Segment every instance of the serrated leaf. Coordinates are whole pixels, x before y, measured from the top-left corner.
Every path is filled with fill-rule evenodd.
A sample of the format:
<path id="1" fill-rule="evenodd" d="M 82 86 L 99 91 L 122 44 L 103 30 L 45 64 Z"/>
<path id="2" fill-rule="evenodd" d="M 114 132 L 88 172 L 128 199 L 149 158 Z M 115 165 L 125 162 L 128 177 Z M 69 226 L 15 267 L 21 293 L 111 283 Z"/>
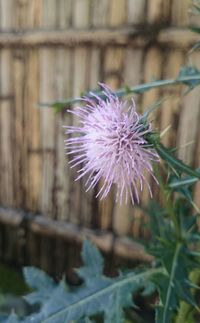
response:
<path id="1" fill-rule="evenodd" d="M 52 289 L 48 299 L 43 304 L 39 313 L 35 315 L 34 319 L 39 322 L 58 323 L 70 322 L 70 321 L 83 319 L 85 317 L 89 317 L 97 313 L 103 313 L 105 321 L 109 322 L 113 319 L 119 320 L 115 322 L 122 322 L 123 314 L 123 308 L 133 305 L 132 296 L 139 290 L 144 288 L 147 280 L 154 272 L 161 271 L 161 269 L 150 269 L 144 272 L 133 272 L 114 278 L 108 278 L 102 275 L 103 267 L 103 260 L 97 249 L 89 242 L 85 240 L 82 254 L 84 262 L 84 271 L 80 272 L 84 274 L 84 283 L 80 286 L 71 290 L 67 289 L 65 285 L 61 283 Z"/>
<path id="2" fill-rule="evenodd" d="M 81 277 L 85 280 L 91 280 L 91 278 L 101 276 L 103 273 L 103 268 L 104 262 L 102 257 L 100 253 L 94 244 L 92 244 L 89 240 L 85 240 L 84 245 L 83 243 L 82 253 L 81 253 L 84 266 L 77 270 L 76 270 Z"/>
<path id="3" fill-rule="evenodd" d="M 53 288 L 55 285 L 53 279 L 40 269 L 33 267 L 24 267 L 23 270 L 23 274 L 26 282 L 32 289 L 39 288 L 45 289 L 51 287 L 49 288 Z"/>
<path id="4" fill-rule="evenodd" d="M 192 169 L 192 168 L 185 164 L 180 160 L 173 155 L 171 153 L 169 149 L 165 147 L 161 144 L 159 144 L 155 146 L 155 148 L 157 151 L 160 157 L 172 167 L 176 169 L 176 171 L 180 172 L 180 174 L 183 173 L 190 175 L 199 179 L 200 179 L 200 173 L 197 171 Z"/>
<path id="5" fill-rule="evenodd" d="M 41 311 L 40 316 L 42 318 L 41 322 L 51 322 L 53 323 L 70 322 L 70 320 L 77 320 L 84 316 L 90 316 L 96 313 L 103 312 L 105 313 L 105 319 L 107 319 L 106 314 L 109 308 L 109 316 L 116 315 L 112 312 L 117 306 L 120 311 L 125 305 L 130 306 L 132 293 L 137 291 L 144 286 L 147 277 L 151 275 L 151 271 L 139 274 L 133 274 L 115 279 L 107 279 L 103 278 L 98 280 L 94 278 L 93 284 L 90 282 L 89 286 L 86 285 L 74 293 L 63 293 L 60 298 L 57 293 L 56 298 L 59 302 L 59 307 L 54 301 L 56 295 L 52 295 L 52 299 L 48 301 Z M 119 303 L 115 303 L 118 298 Z M 119 297 L 115 297 L 117 293 Z"/>
<path id="6" fill-rule="evenodd" d="M 194 307 L 197 307 L 196 302 L 188 286 L 190 265 L 190 257 L 195 255 L 189 253 L 187 248 L 184 244 L 171 241 L 171 246 L 167 249 L 165 245 L 160 250 L 160 257 L 163 265 L 167 272 L 163 273 L 155 274 L 152 279 L 158 289 L 160 297 L 160 302 L 156 310 L 156 323 L 166 323 L 171 322 L 173 316 L 178 309 L 180 304 L 180 300 L 183 300 L 190 304 Z"/>
<path id="7" fill-rule="evenodd" d="M 39 303 L 44 303 L 49 297 L 56 285 L 52 278 L 45 273 L 41 270 L 37 268 L 33 267 L 24 267 L 23 272 L 26 283 L 33 289 L 34 289 L 38 290 L 33 292 L 25 296 L 24 297 L 28 303 L 32 304 Z"/>
<path id="8" fill-rule="evenodd" d="M 165 216 L 167 215 L 167 211 L 157 203 L 154 201 L 150 201 L 145 211 L 149 216 L 150 220 L 149 222 L 151 233 L 152 231 L 151 243 L 154 244 L 154 242 L 157 246 L 157 241 L 158 237 L 163 238 L 168 237 L 171 232 L 171 226 L 169 221 Z M 147 246 L 147 250 L 151 247 L 153 246 L 151 245 Z"/>
<path id="9" fill-rule="evenodd" d="M 190 186 L 196 183 L 199 179 L 199 178 L 192 176 L 186 176 L 183 178 L 178 178 L 180 179 L 174 178 L 172 178 L 172 180 L 168 182 L 168 186 L 173 189 L 178 189 L 183 187 Z M 198 172 L 200 175 L 200 168 L 199 168 L 194 171 Z"/>

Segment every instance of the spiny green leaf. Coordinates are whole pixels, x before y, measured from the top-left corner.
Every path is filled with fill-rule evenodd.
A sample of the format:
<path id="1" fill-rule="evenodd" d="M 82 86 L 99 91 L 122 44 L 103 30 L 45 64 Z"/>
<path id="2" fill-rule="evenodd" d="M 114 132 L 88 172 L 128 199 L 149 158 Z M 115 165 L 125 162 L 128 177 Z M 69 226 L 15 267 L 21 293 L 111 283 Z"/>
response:
<path id="1" fill-rule="evenodd" d="M 167 251 L 163 249 L 162 254 L 163 252 L 162 260 L 163 264 L 166 269 L 167 273 L 158 273 L 153 276 L 153 281 L 158 287 L 160 298 L 160 303 L 156 310 L 156 323 L 166 323 L 171 322 L 173 316 L 179 305 L 179 300 L 182 299 L 196 307 L 195 301 L 186 283 L 188 276 L 187 263 L 182 255 L 184 252 L 184 248 L 181 243 L 171 244 L 171 250 Z"/>
<path id="2" fill-rule="evenodd" d="M 44 272 L 41 270 L 35 267 L 24 267 L 23 270 L 23 274 L 26 282 L 29 286 L 30 287 L 34 289 L 36 288 L 45 289 L 50 287 L 51 288 L 55 286 L 53 279 Z"/>
<path id="3" fill-rule="evenodd" d="M 32 304 L 39 303 L 44 303 L 49 297 L 49 296 L 52 292 L 56 286 L 52 278 L 45 273 L 41 270 L 37 268 L 33 267 L 24 267 L 23 270 L 24 277 L 26 282 L 32 289 L 36 289 L 38 291 L 33 291 L 33 292 L 25 296 L 24 297 L 28 303 Z"/>
<path id="4" fill-rule="evenodd" d="M 82 258 L 84 263 L 83 267 L 77 270 L 76 270 L 81 277 L 86 280 L 90 279 L 93 277 L 100 277 L 103 273 L 103 268 L 104 262 L 102 257 L 100 253 L 94 244 L 92 244 L 89 240 L 85 240 L 82 251 Z"/>
<path id="5" fill-rule="evenodd" d="M 186 177 L 178 179 L 177 178 L 173 178 L 172 180 L 168 182 L 168 186 L 173 189 L 176 188 L 174 189 L 181 188 L 187 186 L 189 186 L 195 183 L 199 180 L 199 178 L 192 176 L 186 176 Z M 198 172 L 200 175 L 200 168 L 199 168 L 194 171 Z"/>
<path id="6" fill-rule="evenodd" d="M 89 316 L 99 312 L 105 312 L 105 319 L 107 319 L 106 313 L 109 313 L 109 317 L 115 315 L 114 310 L 118 305 L 118 308 L 126 306 L 130 306 L 131 297 L 132 293 L 143 287 L 148 276 L 151 276 L 152 272 L 150 271 L 145 273 L 135 274 L 133 273 L 130 275 L 116 279 L 95 279 L 87 286 L 80 288 L 79 292 L 64 294 L 60 297 L 56 296 L 56 299 L 62 301 L 62 303 L 57 304 L 57 309 L 54 305 L 55 294 L 53 295 L 51 300 L 47 303 L 40 314 L 41 322 L 54 322 L 52 323 L 68 322 L 74 319 L 78 319 L 83 316 Z M 115 303 L 118 299 L 119 303 Z M 117 292 L 118 297 L 115 296 Z"/>
<path id="7" fill-rule="evenodd" d="M 197 178 L 200 179 L 200 174 L 198 171 L 194 170 L 177 158 L 173 155 L 171 153 L 169 149 L 165 147 L 161 144 L 157 144 L 156 149 L 161 158 L 166 161 L 169 165 L 176 169 L 177 171 L 181 173 L 185 173 L 192 176 Z"/>
<path id="8" fill-rule="evenodd" d="M 55 323 L 60 323 L 69 322 L 73 320 L 79 320 L 97 313 L 103 313 L 105 322 L 123 322 L 123 308 L 133 306 L 132 296 L 141 289 L 144 289 L 147 281 L 153 273 L 162 271 L 162 269 L 150 269 L 146 271 L 134 272 L 123 274 L 116 278 L 108 278 L 102 275 L 103 267 L 103 260 L 97 249 L 90 242 L 86 241 L 84 243 L 82 254 L 84 265 L 79 272 L 84 279 L 84 283 L 80 286 L 71 290 L 63 283 L 53 286 L 48 294 L 48 298 L 46 297 L 45 302 L 39 301 L 42 305 L 40 311 L 32 317 L 34 323 L 44 322 Z M 40 296 L 40 286 L 38 286 L 38 292 L 36 289 L 35 293 L 39 292 Z"/>

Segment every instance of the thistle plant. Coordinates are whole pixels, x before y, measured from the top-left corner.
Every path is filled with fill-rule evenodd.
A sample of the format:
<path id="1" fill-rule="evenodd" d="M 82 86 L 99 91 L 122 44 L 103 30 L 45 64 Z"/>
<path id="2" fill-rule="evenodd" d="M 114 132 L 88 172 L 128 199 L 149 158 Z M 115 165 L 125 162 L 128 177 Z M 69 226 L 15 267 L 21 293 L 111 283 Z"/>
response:
<path id="1" fill-rule="evenodd" d="M 117 323 L 152 323 L 195 323 L 200 321 L 200 312 L 197 294 L 200 282 L 200 253 L 199 249 L 200 235 L 198 228 L 199 209 L 193 200 L 193 191 L 192 187 L 200 178 L 200 168 L 195 170 L 176 157 L 176 147 L 170 148 L 163 146 L 160 134 L 154 130 L 148 120 L 149 116 L 153 110 L 162 104 L 162 100 L 158 101 L 142 115 L 138 114 L 134 101 L 124 102 L 123 97 L 135 93 L 139 94 L 157 87 L 172 86 L 183 84 L 186 88 L 185 94 L 200 85 L 200 71 L 194 66 L 184 66 L 174 80 L 160 80 L 132 87 L 127 87 L 113 91 L 104 84 L 100 84 L 100 90 L 87 92 L 82 99 L 76 98 L 59 101 L 48 104 L 58 111 L 73 103 L 83 102 L 83 105 L 75 108 L 69 108 L 67 113 L 71 113 L 80 119 L 80 126 L 66 126 L 66 152 L 70 157 L 70 167 L 77 167 L 77 180 L 86 175 L 86 191 L 98 185 L 99 181 L 103 182 L 96 197 L 105 198 L 114 184 L 116 188 L 116 199 L 123 203 L 127 202 L 128 197 L 149 216 L 150 240 L 144 243 L 147 252 L 154 257 L 152 262 L 138 267 L 133 270 L 123 271 L 115 278 L 105 277 L 104 272 L 104 261 L 100 253 L 92 243 L 86 240 L 83 244 L 82 253 L 83 266 L 75 271 L 82 281 L 79 287 L 69 286 L 64 279 L 60 283 L 56 283 L 53 279 L 40 270 L 32 267 L 24 268 L 24 278 L 33 291 L 24 297 L 30 305 L 38 304 L 38 311 L 20 319 L 15 313 L 3 318 L 2 322 L 13 323 L 21 322 L 46 323 L 94 322 Z M 148 187 L 151 196 L 152 190 L 144 174 L 144 170 L 148 172 L 158 184 L 164 201 L 162 205 L 152 199 L 148 205 L 139 205 L 141 191 L 144 185 Z M 138 311 L 135 300 L 139 293 L 143 297 L 153 295 L 152 302 L 155 312 L 154 319 L 145 319 L 143 313 Z M 195 1 L 195 11 L 200 13 L 200 5 Z M 200 32 L 199 28 L 192 28 L 196 32 Z M 199 48 L 199 44 L 192 49 Z"/>

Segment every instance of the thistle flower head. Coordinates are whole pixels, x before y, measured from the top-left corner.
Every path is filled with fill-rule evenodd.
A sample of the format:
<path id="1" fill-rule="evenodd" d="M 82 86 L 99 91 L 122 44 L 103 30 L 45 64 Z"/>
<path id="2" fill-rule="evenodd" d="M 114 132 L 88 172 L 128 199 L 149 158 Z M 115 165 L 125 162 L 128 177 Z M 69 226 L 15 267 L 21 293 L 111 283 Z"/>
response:
<path id="1" fill-rule="evenodd" d="M 150 125 L 145 126 L 141 121 L 142 116 L 136 112 L 135 104 L 133 99 L 128 109 L 126 103 L 122 101 L 104 84 L 100 84 L 103 90 L 104 100 L 94 93 L 90 93 L 90 98 L 84 98 L 85 106 L 76 108 L 70 112 L 80 118 L 80 126 L 66 126 L 66 132 L 69 136 L 65 141 L 65 148 L 70 151 L 66 153 L 73 156 L 70 162 L 72 168 L 79 165 L 78 175 L 77 180 L 87 175 L 86 186 L 86 191 L 96 186 L 101 179 L 103 179 L 103 185 L 99 188 L 98 195 L 101 199 L 106 197 L 110 190 L 112 185 L 115 184 L 117 189 L 116 198 L 121 203 L 124 198 L 126 203 L 130 195 L 133 205 L 135 201 L 139 202 L 139 190 L 142 190 L 144 185 L 147 185 L 151 196 L 152 195 L 151 188 L 144 174 L 145 169 L 154 177 L 151 162 L 158 161 L 158 156 L 156 152 L 148 143 L 145 136 L 152 131 Z M 70 136 L 70 134 L 75 135 L 77 136 Z"/>

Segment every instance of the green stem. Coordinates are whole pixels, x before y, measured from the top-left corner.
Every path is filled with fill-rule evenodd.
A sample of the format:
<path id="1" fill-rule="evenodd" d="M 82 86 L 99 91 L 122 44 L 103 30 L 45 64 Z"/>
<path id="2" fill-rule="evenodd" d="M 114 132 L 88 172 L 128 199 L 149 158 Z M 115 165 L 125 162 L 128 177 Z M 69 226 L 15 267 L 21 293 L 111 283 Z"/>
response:
<path id="1" fill-rule="evenodd" d="M 168 323 L 167 319 L 166 321 L 167 316 L 168 308 L 169 310 L 170 299 L 173 292 L 173 283 L 175 278 L 178 261 L 178 258 L 181 250 L 182 244 L 180 243 L 179 242 L 176 246 L 175 252 L 174 255 L 172 268 L 171 270 L 169 282 L 167 291 L 166 300 L 164 305 L 163 318 L 162 323 Z"/>
<path id="2" fill-rule="evenodd" d="M 164 202 L 169 215 L 174 225 L 175 231 L 178 238 L 180 238 L 181 234 L 181 229 L 175 213 L 174 211 L 173 204 L 171 197 L 171 192 L 169 189 L 168 185 L 165 183 L 164 182 L 161 174 L 157 166 L 158 165 L 154 166 L 154 171 L 157 179 L 159 183 L 161 189 L 163 193 Z M 168 193 L 168 194 L 166 193 L 167 191 Z"/>
<path id="3" fill-rule="evenodd" d="M 117 96 L 122 97 L 122 96 L 134 93 L 139 94 L 139 93 L 143 93 L 154 88 L 156 88 L 168 86 L 181 84 L 185 82 L 192 81 L 200 81 L 200 73 L 199 73 L 195 75 L 184 76 L 184 77 L 179 76 L 175 79 L 160 80 L 138 85 L 128 88 L 126 87 L 113 91 Z M 67 106 L 71 104 L 82 102 L 80 97 L 78 98 L 73 98 L 65 99 L 57 101 L 43 103 L 39 103 L 37 107 L 53 107 L 58 109 L 61 110 Z M 96 94 L 102 98 L 106 97 L 105 96 L 102 92 L 103 91 L 95 91 Z M 90 93 L 85 93 L 86 97 L 91 97 Z"/>

